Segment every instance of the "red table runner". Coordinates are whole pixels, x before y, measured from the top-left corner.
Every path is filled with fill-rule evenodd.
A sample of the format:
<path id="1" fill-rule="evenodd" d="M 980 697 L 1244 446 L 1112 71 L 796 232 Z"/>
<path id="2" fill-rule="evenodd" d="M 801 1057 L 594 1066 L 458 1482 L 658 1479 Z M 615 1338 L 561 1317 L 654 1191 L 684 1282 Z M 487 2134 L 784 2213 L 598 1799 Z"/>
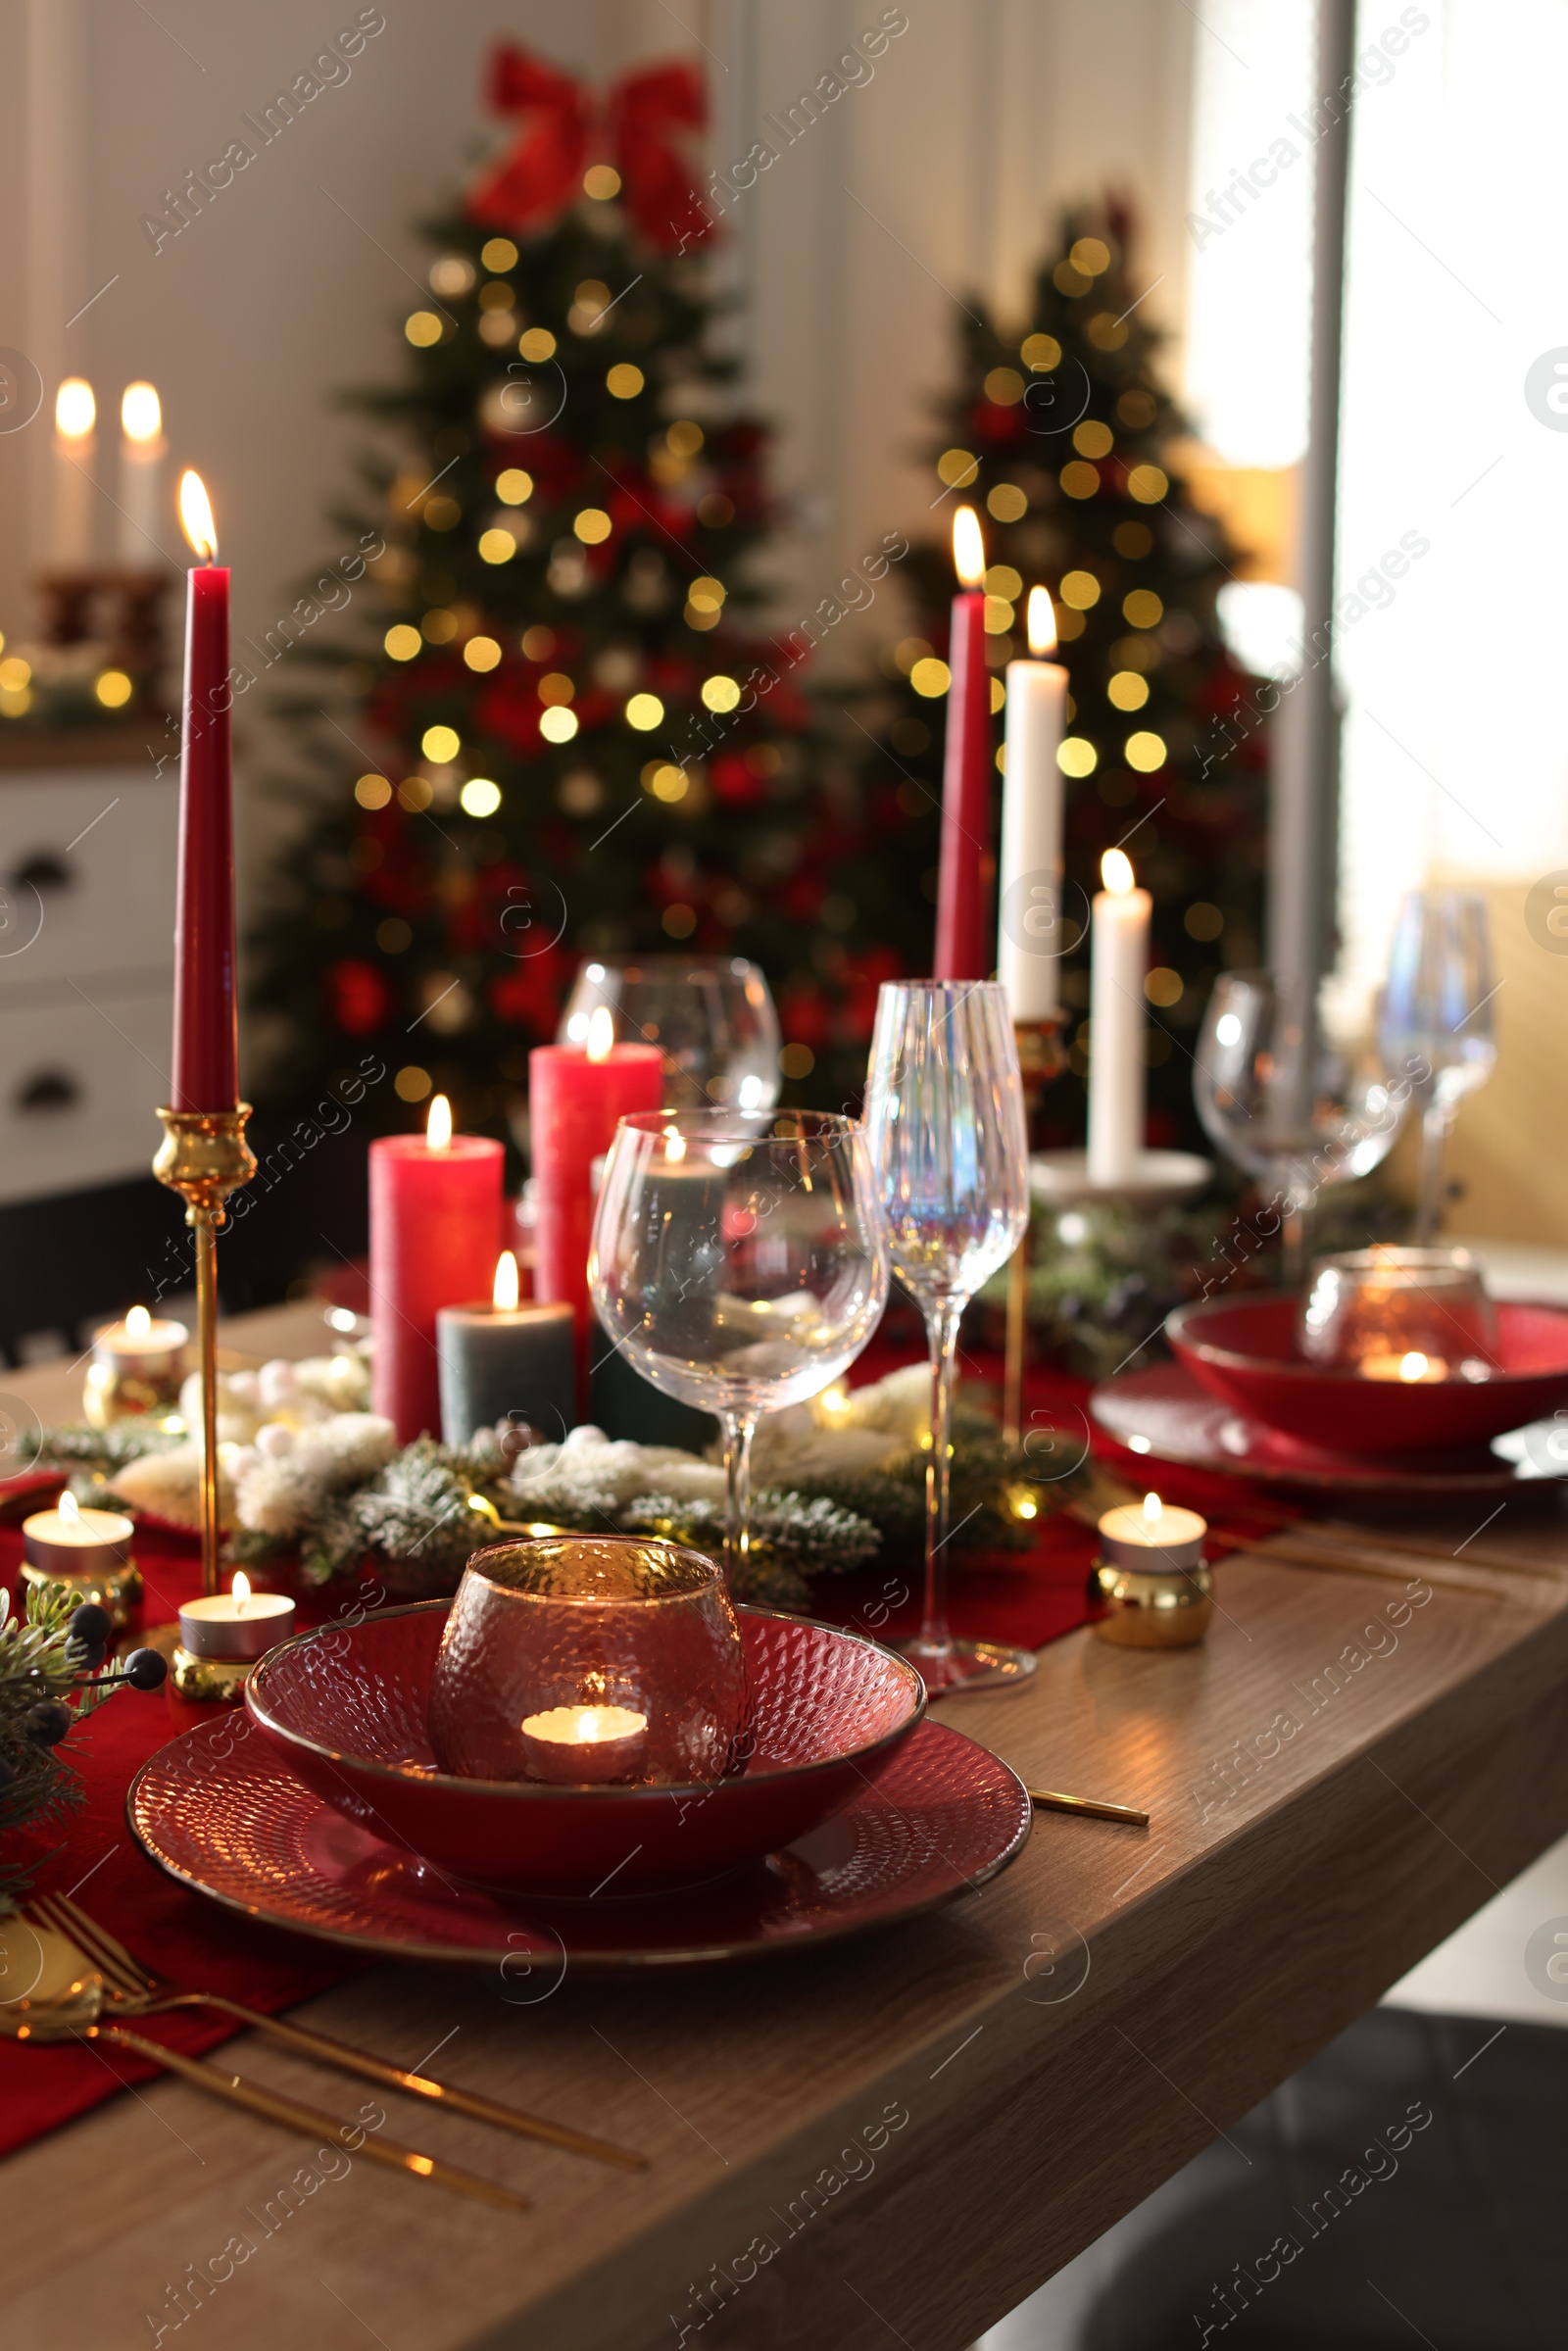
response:
<path id="1" fill-rule="evenodd" d="M 11 1839 L 19 1857 L 47 1854 L 33 1879 L 38 1889 L 72 1893 L 140 1959 L 177 1984 L 220 1991 L 265 2012 L 282 2010 L 370 1964 L 318 1943 L 234 1917 L 168 1880 L 136 1847 L 123 1817 L 126 1788 L 141 1764 L 193 1718 L 177 1719 L 167 1693 L 123 1690 L 74 1733 L 69 1749 L 84 1783 L 84 1808 L 49 1837 Z M 1092 1530 L 1065 1516 L 1053 1516 L 1027 1553 L 958 1554 L 948 1582 L 954 1634 L 1038 1648 L 1087 1621 L 1086 1576 L 1097 1546 Z M 0 2155 L 9 2152 L 127 2087 L 155 2077 L 157 2068 L 122 2051 L 94 2045 L 27 2047 L 0 2039 Z M 850 1577 L 819 1579 L 812 1592 L 812 1614 L 890 1641 L 919 1630 L 922 1576 L 918 1560 L 881 1560 Z M 146 1584 L 145 1627 L 170 1622 L 200 1587 L 195 1541 L 147 1532 L 138 1538 L 135 1554 Z M 1054 1420 L 1070 1435 L 1082 1425 L 1082 1442 L 1061 1456 L 1065 1468 L 1088 1446 L 1087 1383 L 1046 1373 L 1030 1380 L 1028 1400 L 1036 1428 Z M 1221 1481 L 1162 1470 L 1161 1491 L 1225 1521 L 1225 1532 L 1239 1539 L 1248 1529 L 1245 1499 Z M 243 2028 L 218 2017 L 191 2011 L 152 2020 L 154 2035 L 189 2053 L 203 2053 Z M 300 1624 L 322 1622 L 352 1601 L 340 1593 L 301 1599 Z M 23 1547 L 19 1531 L 0 1527 L 0 1576 L 14 1587 Z M 858 1366 L 862 1378 L 877 1378 L 908 1355 L 878 1349 Z M 1095 1447 L 1138 1483 L 1148 1466 L 1098 1441 Z M 1000 1360 L 969 1355 L 964 1369 L 971 1378 L 1000 1382 Z"/>

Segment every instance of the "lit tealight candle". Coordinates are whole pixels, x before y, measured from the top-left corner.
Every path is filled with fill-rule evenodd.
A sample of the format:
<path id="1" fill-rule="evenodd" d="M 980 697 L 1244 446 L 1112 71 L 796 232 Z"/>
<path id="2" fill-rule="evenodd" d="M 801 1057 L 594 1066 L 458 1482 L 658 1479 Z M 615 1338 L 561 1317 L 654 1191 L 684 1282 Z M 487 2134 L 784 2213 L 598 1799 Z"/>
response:
<path id="1" fill-rule="evenodd" d="M 180 1644 L 192 1657 L 254 1662 L 294 1632 L 295 1601 L 285 1593 L 254 1592 L 243 1570 L 235 1573 L 231 1592 L 187 1601 L 179 1609 Z"/>
<path id="2" fill-rule="evenodd" d="M 69 1490 L 61 1494 L 56 1508 L 36 1513 L 23 1521 L 26 1562 L 58 1578 L 101 1577 L 125 1567 L 134 1527 L 131 1519 L 118 1512 L 80 1507 Z"/>
<path id="3" fill-rule="evenodd" d="M 607 1784 L 635 1777 L 642 1761 L 648 1728 L 647 1714 L 618 1704 L 595 1703 L 553 1707 L 522 1719 L 520 1727 L 524 1737 L 529 1778 L 564 1785 Z"/>
<path id="4" fill-rule="evenodd" d="M 1356 1367 L 1360 1376 L 1372 1380 L 1403 1384 L 1436 1384 L 1444 1382 L 1449 1377 L 1449 1367 L 1443 1358 L 1431 1357 L 1418 1349 L 1399 1353 L 1377 1353 L 1363 1356 Z"/>
<path id="5" fill-rule="evenodd" d="M 1195 1511 L 1164 1505 L 1158 1494 L 1147 1494 L 1141 1505 L 1122 1505 L 1103 1513 L 1099 1522 L 1102 1557 L 1107 1564 L 1152 1573 L 1186 1571 L 1200 1566 L 1207 1522 Z"/>

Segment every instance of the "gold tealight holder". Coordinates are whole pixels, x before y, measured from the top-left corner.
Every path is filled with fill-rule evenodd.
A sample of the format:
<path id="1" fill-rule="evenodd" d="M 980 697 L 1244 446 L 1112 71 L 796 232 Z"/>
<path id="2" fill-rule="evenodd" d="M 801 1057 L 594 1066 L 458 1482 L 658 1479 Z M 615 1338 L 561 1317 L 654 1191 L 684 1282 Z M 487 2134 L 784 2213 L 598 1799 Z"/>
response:
<path id="1" fill-rule="evenodd" d="M 24 1587 L 66 1592 L 74 1607 L 91 1602 L 107 1609 L 117 1634 L 125 1631 L 143 1596 L 142 1580 L 128 1548 L 134 1533 L 133 1522 L 121 1512 L 79 1506 L 68 1489 L 55 1505 L 27 1516 L 23 1525 L 24 1558 L 21 1573 Z"/>
<path id="2" fill-rule="evenodd" d="M 187 1703 L 236 1705 L 243 1701 L 245 1684 L 256 1660 L 200 1655 L 176 1642 L 170 1655 L 170 1688 Z"/>
<path id="3" fill-rule="evenodd" d="M 1105 1512 L 1098 1522 L 1102 1554 L 1090 1573 L 1088 1597 L 1106 1612 L 1094 1624 L 1096 1636 L 1113 1644 L 1145 1648 L 1183 1648 L 1203 1641 L 1213 1612 L 1212 1577 L 1202 1555 L 1207 1523 L 1196 1512 L 1164 1506 L 1156 1494 L 1148 1494 L 1142 1505 L 1124 1505 Z"/>
<path id="4" fill-rule="evenodd" d="M 145 1307 L 132 1307 L 121 1322 L 104 1325 L 93 1334 L 92 1358 L 84 1379 L 82 1409 L 88 1424 L 100 1430 L 131 1418 L 168 1415 L 176 1408 L 185 1368 L 183 1350 L 189 1335 L 185 1325 L 172 1319 L 152 1316 Z"/>

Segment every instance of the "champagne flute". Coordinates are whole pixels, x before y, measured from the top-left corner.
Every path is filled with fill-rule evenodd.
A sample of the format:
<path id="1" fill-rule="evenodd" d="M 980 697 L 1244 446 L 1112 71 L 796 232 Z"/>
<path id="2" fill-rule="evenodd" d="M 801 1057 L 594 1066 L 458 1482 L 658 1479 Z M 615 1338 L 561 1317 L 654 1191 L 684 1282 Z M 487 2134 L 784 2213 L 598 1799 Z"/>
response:
<path id="1" fill-rule="evenodd" d="M 1434 889 L 1409 892 L 1403 901 L 1394 938 L 1388 978 L 1380 1001 L 1378 1026 L 1386 1056 L 1424 1063 L 1431 1074 L 1416 1089 L 1422 1107 L 1422 1155 L 1415 1241 L 1419 1247 L 1433 1247 L 1443 1211 L 1443 1160 L 1461 1099 L 1489 1079 L 1496 1058 L 1492 1007 L 1494 993 L 1486 900 L 1478 891 Z"/>
<path id="2" fill-rule="evenodd" d="M 921 1633 L 901 1648 L 919 1668 L 932 1693 L 1016 1682 L 1034 1671 L 1037 1659 L 1026 1650 L 952 1638 L 946 1607 L 946 1548 L 950 1534 L 951 1411 L 956 1348 L 963 1307 L 982 1284 L 1011 1256 L 1028 1223 L 1027 1146 L 1019 1067 L 1006 992 L 997 983 L 888 982 L 880 988 L 868 1075 L 865 1121 L 890 1236 L 893 1267 L 920 1306 L 926 1325 L 932 1368 L 931 1454 L 927 1472 L 925 1589 Z"/>
<path id="3" fill-rule="evenodd" d="M 736 1597 L 746 1596 L 751 1443 L 760 1413 L 804 1400 L 830 1386 L 861 1352 L 880 1320 L 890 1284 L 888 1246 L 863 1127 L 846 1116 L 808 1111 L 664 1111 L 631 1115 L 619 1121 L 599 1196 L 588 1270 L 592 1300 L 605 1330 L 652 1385 L 718 1417 L 723 1432 L 728 1500 L 725 1564 Z"/>

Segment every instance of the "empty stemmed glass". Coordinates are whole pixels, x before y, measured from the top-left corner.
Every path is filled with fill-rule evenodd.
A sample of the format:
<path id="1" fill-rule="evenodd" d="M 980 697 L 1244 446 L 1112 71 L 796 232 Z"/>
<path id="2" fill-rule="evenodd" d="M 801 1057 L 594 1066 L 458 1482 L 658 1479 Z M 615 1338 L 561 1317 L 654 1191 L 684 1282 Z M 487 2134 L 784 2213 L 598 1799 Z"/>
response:
<path id="1" fill-rule="evenodd" d="M 1417 1083 L 1416 1096 L 1422 1106 L 1422 1157 L 1415 1239 L 1418 1246 L 1431 1247 L 1442 1217 L 1444 1157 L 1460 1100 L 1489 1079 L 1496 1058 L 1492 1008 L 1494 993 L 1486 900 L 1479 892 L 1433 888 L 1407 893 L 1396 927 L 1388 978 L 1380 1001 L 1378 1026 L 1386 1056 L 1423 1064 L 1430 1073 Z"/>
<path id="2" fill-rule="evenodd" d="M 738 956 L 661 953 L 591 957 L 583 961 L 561 1018 L 559 1042 L 582 1045 L 592 1013 L 602 1004 L 612 1014 L 614 1039 L 657 1043 L 663 1055 L 667 1099 L 686 1106 L 710 1101 L 723 1109 L 766 1110 L 778 1101 L 780 1036 L 777 1014 L 765 977 L 757 964 Z"/>
<path id="3" fill-rule="evenodd" d="M 918 1667 L 932 1692 L 1017 1681 L 1034 1670 L 1036 1658 L 1026 1650 L 952 1638 L 946 1608 L 952 1397 L 956 1341 L 963 1307 L 982 1284 L 1011 1256 L 1028 1223 L 1027 1147 L 1020 1076 L 1006 993 L 996 983 L 890 982 L 880 987 L 864 1113 L 896 1273 L 922 1308 L 932 1364 L 931 1456 L 927 1474 L 925 1588 L 921 1634 L 900 1647 Z"/>
<path id="4" fill-rule="evenodd" d="M 1298 1287 L 1305 1278 L 1307 1222 L 1321 1188 L 1366 1175 L 1385 1159 L 1396 1138 L 1413 1086 L 1408 1070 L 1393 1071 L 1360 1040 L 1332 1041 L 1319 1009 L 1316 991 L 1300 981 L 1261 971 L 1222 973 L 1212 988 L 1197 1053 L 1193 1094 L 1201 1122 L 1214 1144 L 1249 1174 L 1273 1184 L 1283 1230 L 1286 1286 Z"/>
<path id="5" fill-rule="evenodd" d="M 709 1111 L 640 1113 L 620 1120 L 600 1191 L 589 1261 L 590 1294 L 604 1329 L 652 1385 L 720 1418 L 729 1487 L 725 1564 L 738 1596 L 744 1596 L 749 1540 L 750 1448 L 760 1413 L 806 1399 L 831 1385 L 860 1353 L 880 1319 L 889 1288 L 889 1253 L 864 1129 L 849 1117 L 804 1110 L 749 1113 Z"/>

